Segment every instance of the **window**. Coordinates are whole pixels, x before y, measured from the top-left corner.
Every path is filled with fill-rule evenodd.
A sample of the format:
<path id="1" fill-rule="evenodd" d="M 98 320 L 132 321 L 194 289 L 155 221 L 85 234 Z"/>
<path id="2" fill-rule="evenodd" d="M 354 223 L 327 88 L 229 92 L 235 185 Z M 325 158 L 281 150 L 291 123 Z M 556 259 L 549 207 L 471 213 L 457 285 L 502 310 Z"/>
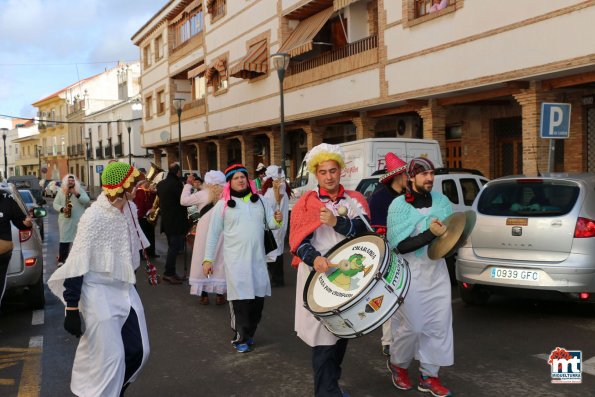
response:
<path id="1" fill-rule="evenodd" d="M 220 18 L 224 16 L 226 12 L 226 0 L 207 0 L 207 10 L 210 15 L 211 13 L 211 22 L 213 22 Z"/>
<path id="2" fill-rule="evenodd" d="M 147 96 L 145 99 L 145 107 L 144 105 L 145 113 L 145 117 L 146 119 L 150 119 L 152 116 L 152 96 Z"/>
<path id="3" fill-rule="evenodd" d="M 441 10 L 445 8 L 449 5 L 449 0 L 415 0 L 414 4 L 415 6 L 415 16 L 416 18 L 436 12 Z"/>
<path id="4" fill-rule="evenodd" d="M 155 45 L 155 59 L 156 61 L 162 58 L 163 54 L 163 37 L 164 36 L 160 35 L 155 38 L 154 47 Z"/>
<path id="5" fill-rule="evenodd" d="M 206 95 L 206 82 L 205 75 L 204 73 L 202 74 L 197 76 L 192 80 L 192 84 L 193 100 L 201 99 L 205 97 Z"/>
<path id="6" fill-rule="evenodd" d="M 143 57 L 144 67 L 147 68 L 151 65 L 150 52 L 150 46 L 149 44 L 144 47 L 143 48 Z"/>
<path id="7" fill-rule="evenodd" d="M 450 179 L 451 180 L 444 180 L 442 183 L 442 191 L 445 196 L 447 196 L 450 201 L 454 204 L 459 204 L 459 200 L 458 191 L 456 184 L 454 180 Z"/>
<path id="8" fill-rule="evenodd" d="M 227 62 L 226 58 L 220 58 L 206 70 L 205 76 L 207 84 L 213 87 L 215 93 L 226 90 L 228 85 L 227 68 Z"/>
<path id="9" fill-rule="evenodd" d="M 480 189 L 476 179 L 469 178 L 465 178 L 460 180 L 461 187 L 463 195 L 464 204 L 467 206 L 471 206 Z"/>
<path id="10" fill-rule="evenodd" d="M 165 94 L 164 90 L 161 90 L 157 92 L 157 115 L 161 115 L 161 114 L 165 113 L 166 108 L 165 103 Z"/>
<path id="11" fill-rule="evenodd" d="M 173 25 L 173 33 L 174 40 L 173 47 L 174 49 L 180 46 L 186 42 L 191 38 L 197 35 L 203 31 L 204 25 L 203 13 L 202 8 L 198 7 L 188 13 L 185 13 L 183 17 Z"/>

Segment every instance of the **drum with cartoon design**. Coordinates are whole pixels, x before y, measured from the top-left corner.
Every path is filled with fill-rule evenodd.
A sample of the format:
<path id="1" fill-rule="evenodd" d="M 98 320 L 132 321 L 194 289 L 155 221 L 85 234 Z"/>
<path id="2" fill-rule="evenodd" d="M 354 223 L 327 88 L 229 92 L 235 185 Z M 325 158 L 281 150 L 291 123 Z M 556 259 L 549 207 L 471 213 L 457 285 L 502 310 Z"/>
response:
<path id="1" fill-rule="evenodd" d="M 355 338 L 371 332 L 388 320 L 403 302 L 409 286 L 410 278 L 409 268 L 405 259 L 391 250 L 385 240 L 377 234 L 367 233 L 341 242 L 332 248 L 326 255 L 332 265 L 326 273 L 311 272 L 303 291 L 304 305 L 332 334 L 342 338 Z"/>

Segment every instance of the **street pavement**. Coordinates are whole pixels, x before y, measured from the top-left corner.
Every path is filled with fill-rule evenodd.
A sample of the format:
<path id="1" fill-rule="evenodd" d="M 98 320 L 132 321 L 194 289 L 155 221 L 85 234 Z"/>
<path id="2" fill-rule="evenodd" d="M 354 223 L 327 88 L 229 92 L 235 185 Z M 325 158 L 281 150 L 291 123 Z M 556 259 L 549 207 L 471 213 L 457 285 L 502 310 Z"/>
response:
<path id="1" fill-rule="evenodd" d="M 189 295 L 189 286 L 164 284 L 154 287 L 149 286 L 140 270 L 137 276 L 137 286 L 145 307 L 151 346 L 151 355 L 147 365 L 137 381 L 129 387 L 125 396 L 228 396 L 232 397 L 281 396 L 313 396 L 313 387 L 311 370 L 310 349 L 293 333 L 296 272 L 289 266 L 290 258 L 285 254 L 285 287 L 274 288 L 271 296 L 266 299 L 262 321 L 256 334 L 256 347 L 254 352 L 239 354 L 230 345 L 229 305 L 200 305 L 197 297 Z M 453 322 L 455 342 L 455 366 L 441 369 L 441 380 L 458 396 L 595 396 L 595 311 L 592 306 L 538 301 L 505 297 L 493 299 L 487 306 L 469 307 L 463 304 L 453 288 Z M 0 317 L 0 356 L 3 347 L 26 349 L 41 334 L 42 340 L 40 371 L 32 375 L 24 363 L 4 369 L 0 358 L 0 396 L 71 396 L 69 389 L 70 374 L 77 340 L 63 330 L 63 305 L 46 289 L 47 303 L 42 324 L 32 325 L 34 315 L 13 298 L 7 302 Z M 407 392 L 397 390 L 392 384 L 380 346 L 380 329 L 371 334 L 350 341 L 344 363 L 341 387 L 353 397 L 414 396 L 428 395 L 415 390 Z M 583 351 L 583 384 L 551 384 L 549 365 L 544 357 L 558 346 Z M 56 214 L 52 209 L 47 221 L 46 280 L 54 269 L 58 245 Z M 156 265 L 162 271 L 166 250 L 165 239 L 159 234 Z M 36 374 L 39 379 L 40 394 L 20 394 L 24 390 L 35 390 Z M 178 256 L 178 273 L 183 274 L 184 256 Z M 418 377 L 417 362 L 412 367 L 412 379 Z M 185 261 L 190 265 L 190 251 Z"/>

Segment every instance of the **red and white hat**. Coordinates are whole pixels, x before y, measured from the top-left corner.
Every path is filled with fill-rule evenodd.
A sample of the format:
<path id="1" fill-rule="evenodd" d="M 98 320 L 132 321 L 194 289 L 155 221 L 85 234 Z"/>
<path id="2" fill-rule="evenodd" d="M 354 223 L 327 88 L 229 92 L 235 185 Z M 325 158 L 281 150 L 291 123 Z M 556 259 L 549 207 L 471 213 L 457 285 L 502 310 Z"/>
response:
<path id="1" fill-rule="evenodd" d="M 387 173 L 379 179 L 379 182 L 386 184 L 390 182 L 393 178 L 395 176 L 405 172 L 407 167 L 407 163 L 405 162 L 393 153 L 389 151 L 385 156 L 385 160 Z"/>

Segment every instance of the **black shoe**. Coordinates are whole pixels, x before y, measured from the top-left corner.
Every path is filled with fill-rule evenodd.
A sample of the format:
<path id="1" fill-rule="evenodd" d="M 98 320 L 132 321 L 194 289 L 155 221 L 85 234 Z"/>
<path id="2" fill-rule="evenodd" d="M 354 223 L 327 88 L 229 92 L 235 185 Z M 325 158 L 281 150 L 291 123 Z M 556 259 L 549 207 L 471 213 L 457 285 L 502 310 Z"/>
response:
<path id="1" fill-rule="evenodd" d="M 181 280 L 175 275 L 172 276 L 164 275 L 162 276 L 162 280 L 171 284 L 182 284 L 182 280 Z"/>
<path id="2" fill-rule="evenodd" d="M 152 254 L 148 255 L 148 257 L 153 259 L 158 258 L 161 256 L 156 254 L 155 254 Z"/>

